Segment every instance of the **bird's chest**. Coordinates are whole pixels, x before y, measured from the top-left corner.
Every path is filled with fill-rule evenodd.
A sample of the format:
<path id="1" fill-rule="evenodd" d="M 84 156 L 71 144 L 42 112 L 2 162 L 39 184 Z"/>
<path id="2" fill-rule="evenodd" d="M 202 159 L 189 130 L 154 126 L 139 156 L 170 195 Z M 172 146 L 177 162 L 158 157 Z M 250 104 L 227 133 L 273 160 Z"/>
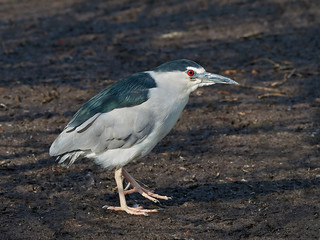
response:
<path id="1" fill-rule="evenodd" d="M 154 115 L 156 120 L 155 128 L 158 133 L 159 139 L 160 140 L 169 133 L 179 118 L 181 114 L 189 99 L 189 95 L 185 93 L 185 95 L 173 92 L 160 91 L 153 96 L 155 101 L 152 102 L 154 111 Z"/>

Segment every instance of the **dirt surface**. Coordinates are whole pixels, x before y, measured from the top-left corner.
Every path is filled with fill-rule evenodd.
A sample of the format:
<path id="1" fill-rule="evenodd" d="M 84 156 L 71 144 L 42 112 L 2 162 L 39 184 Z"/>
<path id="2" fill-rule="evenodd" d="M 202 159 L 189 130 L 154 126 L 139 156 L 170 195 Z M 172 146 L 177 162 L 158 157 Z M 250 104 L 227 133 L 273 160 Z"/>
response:
<path id="1" fill-rule="evenodd" d="M 246 1 L 242 0 L 210 1 L 201 0 L 183 1 L 138 1 L 122 0 L 98 1 L 70 0 L 66 1 L 2 0 L 0 6 L 0 230 L 0 239 L 319 239 L 320 219 L 320 43 L 320 2 L 312 0 L 286 0 Z M 180 58 L 187 58 L 198 62 L 208 70 L 235 79 L 241 86 L 217 85 L 200 89 L 191 95 L 190 101 L 172 132 L 145 158 L 128 165 L 127 169 L 134 177 L 158 193 L 174 197 L 157 205 L 136 194 L 127 197 L 130 206 L 136 203 L 148 208 L 159 208 L 163 210 L 148 217 L 131 216 L 125 213 L 105 210 L 102 206 L 119 204 L 113 172 L 102 169 L 86 158 L 67 168 L 59 167 L 47 153 L 50 145 L 81 105 L 109 84 L 133 73 L 150 69 L 164 62 Z"/>

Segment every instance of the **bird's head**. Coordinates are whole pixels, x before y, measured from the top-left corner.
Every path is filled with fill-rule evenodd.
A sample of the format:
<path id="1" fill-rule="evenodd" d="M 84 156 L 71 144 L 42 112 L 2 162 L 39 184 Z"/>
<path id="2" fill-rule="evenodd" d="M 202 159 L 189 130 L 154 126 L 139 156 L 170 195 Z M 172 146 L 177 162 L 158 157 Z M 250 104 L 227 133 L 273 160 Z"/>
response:
<path id="1" fill-rule="evenodd" d="M 199 87 L 211 85 L 218 83 L 227 84 L 238 84 L 237 82 L 229 78 L 216 74 L 206 72 L 204 68 L 195 62 L 190 60 L 184 59 L 181 59 L 167 62 L 159 66 L 152 70 L 152 74 L 154 78 L 158 79 L 165 82 L 170 82 L 171 84 L 184 86 L 191 92 L 195 90 Z"/>

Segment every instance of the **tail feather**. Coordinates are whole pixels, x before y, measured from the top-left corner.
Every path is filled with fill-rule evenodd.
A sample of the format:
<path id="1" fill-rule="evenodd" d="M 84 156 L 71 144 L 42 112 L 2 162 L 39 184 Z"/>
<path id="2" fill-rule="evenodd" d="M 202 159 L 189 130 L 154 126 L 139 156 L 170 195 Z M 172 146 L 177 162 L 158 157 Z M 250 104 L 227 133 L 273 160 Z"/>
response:
<path id="1" fill-rule="evenodd" d="M 56 162 L 57 160 L 59 164 L 64 167 L 68 167 L 74 163 L 77 159 L 82 157 L 84 153 L 83 151 L 74 151 L 76 152 L 72 152 L 66 153 L 57 157 Z"/>

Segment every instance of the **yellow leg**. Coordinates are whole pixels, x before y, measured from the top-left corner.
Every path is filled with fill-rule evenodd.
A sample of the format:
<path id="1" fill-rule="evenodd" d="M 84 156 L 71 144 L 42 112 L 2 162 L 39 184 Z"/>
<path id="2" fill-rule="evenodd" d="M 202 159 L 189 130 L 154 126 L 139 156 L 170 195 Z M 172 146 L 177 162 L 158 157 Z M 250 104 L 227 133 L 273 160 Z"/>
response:
<path id="1" fill-rule="evenodd" d="M 123 169 L 121 168 L 115 170 L 115 178 L 118 189 L 119 196 L 120 200 L 120 207 L 114 207 L 110 206 L 106 209 L 113 210 L 120 210 L 125 211 L 129 214 L 138 215 L 143 215 L 148 216 L 148 213 L 151 212 L 157 212 L 156 208 L 151 210 L 147 209 L 143 209 L 142 207 L 136 208 L 128 207 L 126 201 L 123 186 L 122 177 L 123 173 Z"/>

